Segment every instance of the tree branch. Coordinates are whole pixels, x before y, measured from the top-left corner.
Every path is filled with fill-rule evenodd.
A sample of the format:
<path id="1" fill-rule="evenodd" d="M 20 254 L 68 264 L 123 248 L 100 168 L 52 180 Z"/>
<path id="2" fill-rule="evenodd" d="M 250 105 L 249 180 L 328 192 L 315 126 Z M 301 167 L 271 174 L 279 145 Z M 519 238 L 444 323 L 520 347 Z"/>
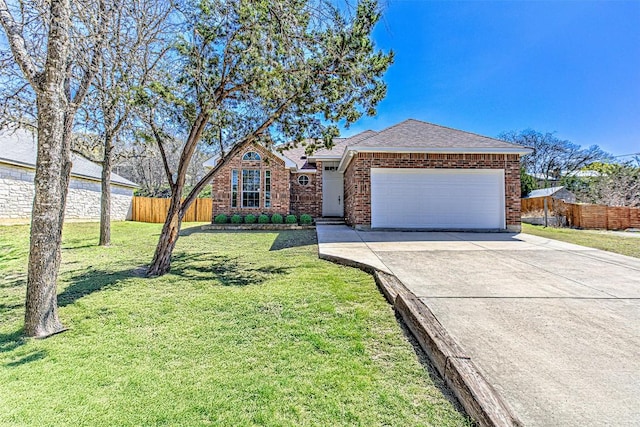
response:
<path id="1" fill-rule="evenodd" d="M 270 117 L 266 120 L 255 130 L 236 143 L 226 156 L 219 161 L 193 188 L 183 202 L 179 213 L 184 214 L 188 209 L 197 196 L 209 182 L 217 170 L 225 163 L 227 159 L 232 158 L 245 144 L 253 141 L 263 133 L 280 117 L 297 97 L 297 95 L 294 95 L 283 102 L 273 113 Z"/>
<path id="2" fill-rule="evenodd" d="M 34 88 L 39 88 L 40 75 L 31 57 L 27 51 L 25 41 L 22 32 L 21 26 L 17 24 L 14 18 L 11 14 L 5 0 L 0 0 L 0 22 L 6 33 L 13 56 L 27 79 Z"/>
<path id="3" fill-rule="evenodd" d="M 98 33 L 96 43 L 93 49 L 93 55 L 90 63 L 81 80 L 76 93 L 72 100 L 70 98 L 71 106 L 71 111 L 70 115 L 75 115 L 76 111 L 81 104 L 87 93 L 93 80 L 99 69 L 100 62 L 102 61 L 103 49 L 108 29 L 106 13 L 106 6 L 104 0 L 100 0 L 99 4 L 100 24 L 99 22 L 100 29 Z"/>
<path id="4" fill-rule="evenodd" d="M 164 147 L 164 143 L 159 131 L 158 130 L 152 117 L 150 117 L 149 123 L 160 151 L 166 176 L 168 181 L 171 188 L 174 188 L 175 184 L 173 181 L 172 174 L 168 162 L 166 154 Z"/>

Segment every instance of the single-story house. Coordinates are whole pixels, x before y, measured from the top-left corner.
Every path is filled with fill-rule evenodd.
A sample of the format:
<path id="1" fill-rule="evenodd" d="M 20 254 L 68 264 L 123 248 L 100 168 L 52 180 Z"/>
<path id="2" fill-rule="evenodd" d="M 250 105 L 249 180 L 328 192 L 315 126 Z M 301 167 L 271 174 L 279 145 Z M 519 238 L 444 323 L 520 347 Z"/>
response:
<path id="1" fill-rule="evenodd" d="M 525 147 L 499 140 L 416 120 L 410 119 L 378 132 L 369 130 L 347 138 L 337 138 L 332 149 L 321 149 L 308 156 L 302 146 L 278 153 L 255 143 L 247 143 L 236 156 L 225 158 L 214 176 L 212 184 L 213 214 L 306 213 L 316 217 L 343 217 L 349 225 L 359 229 L 475 229 L 520 231 L 520 157 L 533 151 Z M 216 156 L 203 164 L 209 168 L 215 166 L 220 159 Z"/>
<path id="2" fill-rule="evenodd" d="M 0 223 L 24 223 L 30 221 L 34 194 L 35 167 L 37 155 L 37 140 L 35 134 L 20 129 L 15 131 L 3 131 L 0 135 Z M 88 221 L 98 221 L 100 217 L 101 183 L 101 166 L 77 154 L 72 154 L 72 167 L 66 206 L 65 219 Z M 112 174 L 111 179 L 111 220 L 125 220 L 130 218 L 133 193 L 138 185 L 116 174 Z"/>

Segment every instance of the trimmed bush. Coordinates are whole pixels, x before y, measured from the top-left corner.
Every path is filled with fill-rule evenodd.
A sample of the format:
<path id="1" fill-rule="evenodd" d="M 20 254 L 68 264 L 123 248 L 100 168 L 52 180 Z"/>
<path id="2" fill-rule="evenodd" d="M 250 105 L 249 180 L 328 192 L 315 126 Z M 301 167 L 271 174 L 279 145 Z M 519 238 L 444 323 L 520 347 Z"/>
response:
<path id="1" fill-rule="evenodd" d="M 274 224 L 281 224 L 283 223 L 283 219 L 282 215 L 278 214 L 273 214 L 271 218 L 271 222 Z"/>
<path id="2" fill-rule="evenodd" d="M 238 214 L 234 214 L 231 218 L 231 223 L 235 224 L 239 224 L 242 223 L 242 217 Z"/>
<path id="3" fill-rule="evenodd" d="M 252 224 L 256 222 L 256 216 L 252 214 L 249 214 L 245 216 L 244 221 L 247 224 Z"/>
<path id="4" fill-rule="evenodd" d="M 288 224 L 296 224 L 297 222 L 297 217 L 294 215 L 287 215 L 286 218 L 285 222 Z"/>
<path id="5" fill-rule="evenodd" d="M 265 224 L 269 223 L 269 216 L 265 214 L 261 214 L 258 218 L 258 223 L 261 224 Z"/>
<path id="6" fill-rule="evenodd" d="M 227 215 L 223 214 L 217 214 L 214 219 L 214 223 L 219 224 L 223 224 L 227 223 L 228 219 Z"/>
<path id="7" fill-rule="evenodd" d="M 312 224 L 313 219 L 312 219 L 311 215 L 306 214 L 302 214 L 301 216 L 300 214 L 300 222 L 301 224 L 306 225 Z"/>

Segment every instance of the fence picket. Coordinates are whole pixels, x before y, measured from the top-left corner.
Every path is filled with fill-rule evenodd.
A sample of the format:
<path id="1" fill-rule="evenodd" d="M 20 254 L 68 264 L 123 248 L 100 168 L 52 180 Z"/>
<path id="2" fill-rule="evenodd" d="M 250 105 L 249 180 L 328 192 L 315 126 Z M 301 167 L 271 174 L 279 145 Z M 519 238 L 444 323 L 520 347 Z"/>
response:
<path id="1" fill-rule="evenodd" d="M 132 199 L 132 221 L 155 223 L 164 223 L 170 204 L 170 199 L 164 198 L 136 197 Z M 183 222 L 207 222 L 211 221 L 212 201 L 209 197 L 205 199 L 196 199 L 189 208 L 185 214 Z"/>

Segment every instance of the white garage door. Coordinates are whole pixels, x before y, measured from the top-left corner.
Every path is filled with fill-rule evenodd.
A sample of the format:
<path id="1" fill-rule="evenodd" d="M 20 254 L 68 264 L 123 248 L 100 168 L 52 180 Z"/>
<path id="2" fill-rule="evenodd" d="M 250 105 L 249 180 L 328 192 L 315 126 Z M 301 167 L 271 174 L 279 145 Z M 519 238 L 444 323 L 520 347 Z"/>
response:
<path id="1" fill-rule="evenodd" d="M 504 171 L 500 169 L 407 169 L 371 168 L 371 211 L 373 228 L 417 228 L 440 229 L 505 229 Z"/>

